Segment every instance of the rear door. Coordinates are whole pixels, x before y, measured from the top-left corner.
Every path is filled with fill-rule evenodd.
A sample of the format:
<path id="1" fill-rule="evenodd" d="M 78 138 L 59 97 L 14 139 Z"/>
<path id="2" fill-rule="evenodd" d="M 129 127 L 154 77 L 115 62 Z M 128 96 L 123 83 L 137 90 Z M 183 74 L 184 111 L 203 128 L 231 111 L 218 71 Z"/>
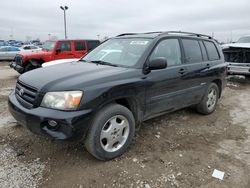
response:
<path id="1" fill-rule="evenodd" d="M 74 54 L 72 50 L 73 50 L 71 41 L 59 41 L 57 45 L 57 48 L 55 48 L 60 50 L 60 52 L 55 52 L 55 59 L 65 59 L 74 58 Z"/>
<path id="2" fill-rule="evenodd" d="M 166 69 L 156 70 L 152 71 L 147 75 L 146 80 L 146 107 L 147 105 L 146 112 L 146 118 L 152 117 L 152 116 L 169 111 L 173 111 L 182 107 L 185 99 L 185 90 L 187 90 L 189 86 L 183 77 L 186 71 L 182 59 L 180 43 L 178 38 L 171 38 L 165 39 L 160 41 L 156 46 L 150 56 L 148 60 L 159 57 L 163 57 L 167 59 L 168 65 Z"/>
<path id="3" fill-rule="evenodd" d="M 187 71 L 183 78 L 186 80 L 187 87 L 189 88 L 188 92 L 186 92 L 185 99 L 185 106 L 189 106 L 190 105 L 199 103 L 203 96 L 205 91 L 207 82 L 207 76 L 206 72 L 210 67 L 210 63 L 209 65 L 207 54 L 204 46 L 202 40 L 198 39 L 188 38 L 182 38 L 181 41 L 182 46 L 184 55 L 184 58 L 185 68 Z"/>
<path id="4" fill-rule="evenodd" d="M 80 41 L 76 41 L 72 42 L 74 43 L 73 47 L 74 45 L 74 56 L 75 58 L 79 58 L 83 56 L 85 53 L 86 55 L 87 50 L 86 45 L 86 41 L 78 40 Z"/>

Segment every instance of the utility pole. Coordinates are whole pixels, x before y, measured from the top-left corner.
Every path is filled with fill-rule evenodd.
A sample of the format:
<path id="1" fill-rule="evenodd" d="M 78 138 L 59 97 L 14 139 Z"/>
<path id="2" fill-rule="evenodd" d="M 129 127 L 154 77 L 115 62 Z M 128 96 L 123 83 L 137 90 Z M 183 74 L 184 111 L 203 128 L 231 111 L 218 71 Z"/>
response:
<path id="1" fill-rule="evenodd" d="M 68 6 L 63 6 L 65 7 L 61 6 L 59 7 L 63 10 L 64 14 L 64 25 L 65 35 L 65 39 L 67 39 L 67 32 L 66 19 L 66 10 L 68 10 Z"/>

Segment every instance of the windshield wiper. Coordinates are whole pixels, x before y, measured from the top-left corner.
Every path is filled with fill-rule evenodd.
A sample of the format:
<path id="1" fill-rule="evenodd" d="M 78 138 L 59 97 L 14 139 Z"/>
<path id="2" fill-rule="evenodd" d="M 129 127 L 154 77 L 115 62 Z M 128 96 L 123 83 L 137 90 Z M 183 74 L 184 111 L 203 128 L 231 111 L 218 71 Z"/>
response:
<path id="1" fill-rule="evenodd" d="M 97 60 L 93 61 L 90 62 L 94 63 L 104 65 L 112 66 L 117 67 L 117 66 L 118 65 L 114 64 L 100 60 Z"/>

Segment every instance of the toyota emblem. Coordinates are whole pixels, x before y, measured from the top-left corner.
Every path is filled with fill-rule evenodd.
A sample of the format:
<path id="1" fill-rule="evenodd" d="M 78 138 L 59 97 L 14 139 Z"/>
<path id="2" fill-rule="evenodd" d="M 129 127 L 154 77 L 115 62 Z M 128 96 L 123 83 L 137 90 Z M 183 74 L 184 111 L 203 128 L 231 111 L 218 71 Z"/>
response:
<path id="1" fill-rule="evenodd" d="M 19 90 L 19 95 L 22 96 L 23 96 L 24 92 L 24 90 L 22 89 Z"/>

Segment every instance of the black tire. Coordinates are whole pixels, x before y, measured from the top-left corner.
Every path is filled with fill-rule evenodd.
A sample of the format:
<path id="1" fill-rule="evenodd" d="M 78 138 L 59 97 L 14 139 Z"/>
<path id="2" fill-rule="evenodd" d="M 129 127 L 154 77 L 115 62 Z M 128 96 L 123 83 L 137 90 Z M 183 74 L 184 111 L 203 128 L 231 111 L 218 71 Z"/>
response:
<path id="1" fill-rule="evenodd" d="M 33 65 L 29 63 L 25 66 L 24 71 L 24 73 L 35 69 L 38 67 L 33 66 Z"/>
<path id="2" fill-rule="evenodd" d="M 213 113 L 215 111 L 219 97 L 219 89 L 217 85 L 218 84 L 212 83 L 208 86 L 208 87 L 204 96 L 203 97 L 202 101 L 196 106 L 196 110 L 200 113 L 206 115 Z M 209 96 L 208 96 L 212 90 L 215 91 L 216 95 L 216 97 L 214 98 L 215 102 L 214 100 L 214 105 L 209 106 L 208 104 Z"/>
<path id="3" fill-rule="evenodd" d="M 121 105 L 117 104 L 110 104 L 101 109 L 94 117 L 90 127 L 87 137 L 85 141 L 85 145 L 88 152 L 98 159 L 101 160 L 109 160 L 117 157 L 123 154 L 130 144 L 131 143 L 134 136 L 135 130 L 135 120 L 133 115 L 131 111 L 125 107 Z M 123 146 L 121 143 L 121 147 L 116 151 L 109 152 L 104 149 L 104 141 L 106 140 L 101 140 L 101 134 L 102 134 L 104 130 L 111 118 L 118 118 L 119 120 L 119 116 L 126 119 L 126 124 L 128 128 L 117 129 L 119 130 L 114 134 L 118 136 L 120 135 L 118 134 L 123 135 L 126 131 L 126 139 L 123 140 Z M 111 123 L 108 124 L 111 124 L 110 128 L 106 128 L 113 131 L 107 131 L 114 133 L 115 129 L 113 129 L 113 127 Z M 112 137 L 111 139 L 110 137 L 111 142 L 115 140 L 116 140 L 111 133 Z M 116 144 L 111 144 L 113 149 L 117 149 L 117 148 L 113 146 Z M 108 144 L 108 139 L 106 141 Z M 115 120 L 117 123 L 117 119 Z M 120 141 L 115 141 L 118 142 Z"/>

